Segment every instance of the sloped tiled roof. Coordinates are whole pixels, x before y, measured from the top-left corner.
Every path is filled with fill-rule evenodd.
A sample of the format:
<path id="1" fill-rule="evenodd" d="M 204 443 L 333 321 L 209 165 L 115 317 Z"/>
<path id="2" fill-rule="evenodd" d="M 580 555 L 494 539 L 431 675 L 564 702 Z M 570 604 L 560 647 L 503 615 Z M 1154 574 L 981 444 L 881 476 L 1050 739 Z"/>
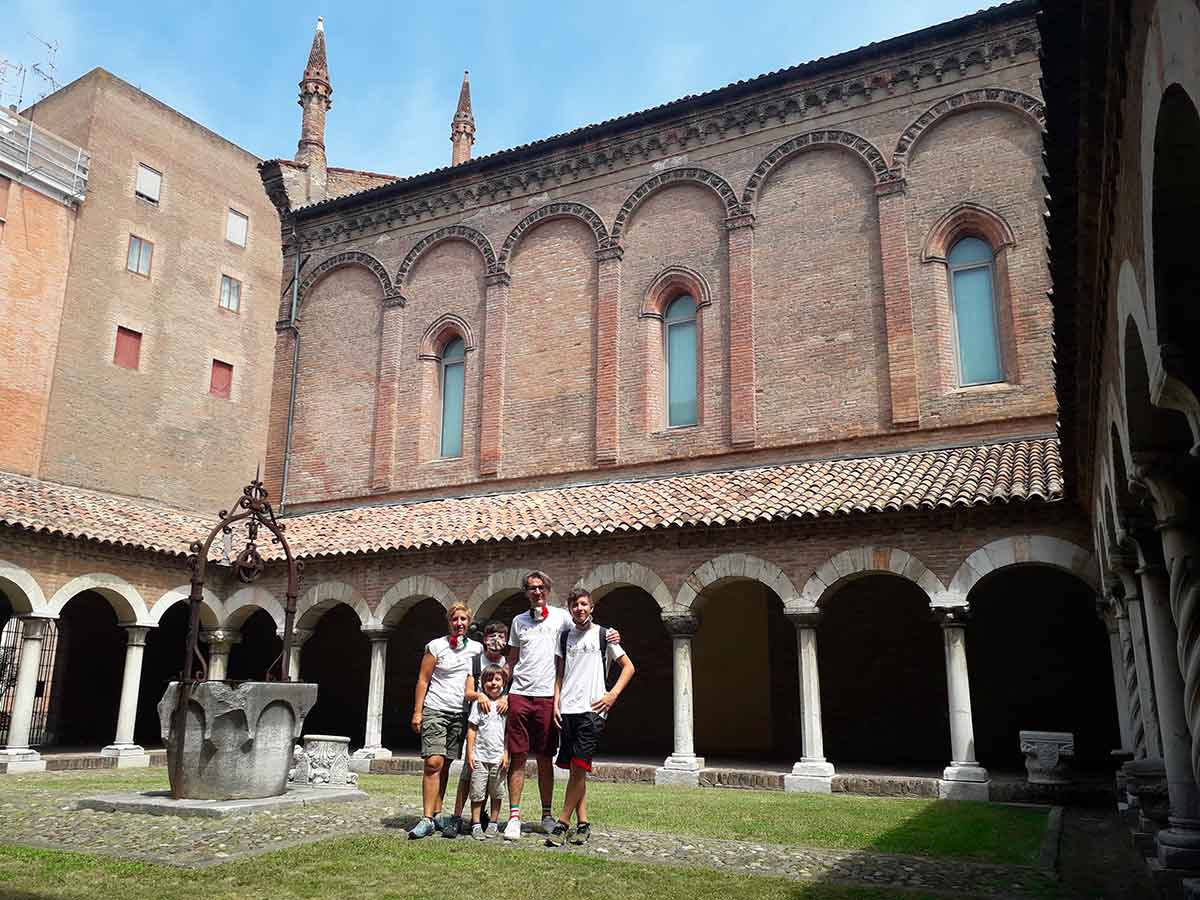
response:
<path id="1" fill-rule="evenodd" d="M 1062 497 L 1062 476 L 1058 442 L 1051 438 L 883 456 L 788 464 L 468 497 L 323 510 L 286 518 L 288 538 L 297 557 L 316 557 L 543 538 L 780 521 L 898 510 L 919 510 L 1032 500 L 1051 501 Z M 180 555 L 216 521 L 155 504 L 6 474 L 0 476 L 0 525 Z"/>

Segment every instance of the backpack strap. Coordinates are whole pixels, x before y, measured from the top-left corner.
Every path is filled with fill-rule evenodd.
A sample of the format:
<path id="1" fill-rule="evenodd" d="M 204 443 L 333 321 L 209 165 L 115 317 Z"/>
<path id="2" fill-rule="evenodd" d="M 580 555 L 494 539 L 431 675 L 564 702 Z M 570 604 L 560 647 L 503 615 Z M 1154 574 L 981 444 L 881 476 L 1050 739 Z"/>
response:
<path id="1" fill-rule="evenodd" d="M 559 647 L 560 652 L 559 655 L 565 660 L 567 653 L 567 645 L 570 629 L 564 629 L 561 633 Z"/>

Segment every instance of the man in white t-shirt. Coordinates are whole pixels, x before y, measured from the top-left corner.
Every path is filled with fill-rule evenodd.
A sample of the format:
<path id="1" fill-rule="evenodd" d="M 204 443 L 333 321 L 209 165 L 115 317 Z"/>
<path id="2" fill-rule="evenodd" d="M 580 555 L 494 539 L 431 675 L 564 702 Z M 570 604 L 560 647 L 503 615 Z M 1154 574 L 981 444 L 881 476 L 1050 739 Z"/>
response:
<path id="1" fill-rule="evenodd" d="M 556 651 L 557 672 L 554 701 L 554 715 L 562 734 L 556 765 L 570 770 L 562 814 L 551 829 L 546 842 L 551 847 L 565 844 L 572 814 L 576 815 L 577 825 L 572 843 L 585 844 L 591 835 L 586 808 L 586 775 L 592 768 L 592 761 L 609 712 L 635 673 L 634 665 L 619 643 L 607 640 L 607 630 L 593 622 L 593 603 L 588 591 L 577 589 L 568 594 L 568 605 L 573 625 L 560 638 Z M 612 689 L 607 687 L 607 673 L 610 662 L 619 666 L 620 672 Z"/>
<path id="2" fill-rule="evenodd" d="M 570 624 L 571 618 L 564 609 L 549 606 L 550 577 L 543 572 L 534 570 L 523 578 L 523 587 L 531 609 L 515 617 L 512 622 L 509 638 L 509 659 L 512 677 L 506 711 L 508 716 L 506 744 L 509 755 L 509 773 L 510 817 L 503 834 L 505 840 L 517 840 L 521 834 L 520 806 L 527 758 L 531 754 L 537 759 L 543 830 L 549 831 L 555 822 L 552 816 L 553 773 L 552 758 L 558 743 L 558 729 L 554 715 L 554 701 L 556 672 L 555 655 L 560 635 Z M 618 641 L 620 636 L 615 629 L 609 632 L 609 640 Z"/>

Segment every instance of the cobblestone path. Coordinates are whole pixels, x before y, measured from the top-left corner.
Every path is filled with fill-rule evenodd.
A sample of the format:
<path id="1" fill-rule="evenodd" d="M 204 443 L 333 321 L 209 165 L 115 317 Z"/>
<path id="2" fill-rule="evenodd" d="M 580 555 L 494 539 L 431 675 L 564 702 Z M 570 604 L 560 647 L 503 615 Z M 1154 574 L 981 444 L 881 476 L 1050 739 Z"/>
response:
<path id="1" fill-rule="evenodd" d="M 0 839 L 7 843 L 79 851 L 179 866 L 206 866 L 299 844 L 355 834 L 391 834 L 403 840 L 419 809 L 404 798 L 377 794 L 364 801 L 297 808 L 224 819 L 183 818 L 80 810 L 73 805 L 78 797 L 113 791 L 115 785 L 91 773 L 66 773 L 40 778 L 12 777 L 0 782 Z M 541 834 L 526 834 L 519 842 L 488 841 L 488 846 L 498 853 L 582 853 L 600 858 L 704 868 L 733 873 L 912 888 L 958 896 L 1043 896 L 1054 889 L 1050 874 L 1032 867 L 1006 866 L 845 850 L 835 850 L 597 827 L 587 847 L 546 848 Z M 122 788 L 161 789 L 163 776 L 146 773 L 133 784 L 122 777 Z M 425 840 L 445 842 L 439 834 Z"/>

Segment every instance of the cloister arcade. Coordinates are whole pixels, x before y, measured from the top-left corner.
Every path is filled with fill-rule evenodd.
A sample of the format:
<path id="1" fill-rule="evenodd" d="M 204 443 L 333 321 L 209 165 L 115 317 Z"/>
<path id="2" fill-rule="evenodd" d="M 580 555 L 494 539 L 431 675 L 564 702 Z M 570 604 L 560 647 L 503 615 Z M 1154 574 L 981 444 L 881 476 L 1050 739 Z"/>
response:
<path id="1" fill-rule="evenodd" d="M 719 554 L 693 570 L 673 589 L 649 566 L 632 562 L 603 563 L 555 590 L 560 597 L 573 585 L 594 591 L 600 621 L 618 628 L 640 674 L 611 723 L 604 750 L 613 758 L 665 758 L 662 780 L 693 782 L 708 759 L 786 768 L 791 789 L 829 790 L 836 766 L 914 770 L 942 777 L 946 796 L 987 796 L 988 767 L 1013 771 L 1021 765 L 1016 731 L 1022 728 L 1076 728 L 1081 758 L 1099 766 L 1120 742 L 1109 656 L 1113 648 L 1096 613 L 1095 561 L 1087 551 L 1059 537 L 1023 535 L 996 540 L 972 552 L 944 582 L 916 556 L 898 548 L 864 545 L 837 553 L 799 582 L 764 558 L 739 552 Z M 31 714 L 22 704 L 22 691 L 32 692 L 46 724 L 42 747 L 97 747 L 126 764 L 138 764 L 159 741 L 155 703 L 176 670 L 186 628 L 186 590 L 179 587 L 148 603 L 131 585 L 112 575 L 76 578 L 46 601 L 31 574 L 0 562 L 6 631 L 20 630 L 21 659 L 8 706 L 8 748 L 27 746 Z M 318 572 L 304 588 L 297 612 L 292 672 L 322 688 L 305 730 L 349 735 L 360 760 L 416 751 L 409 723 L 422 645 L 444 632 L 444 609 L 461 595 L 435 576 L 399 578 L 371 605 L 352 578 L 324 580 Z M 280 601 L 267 586 L 241 587 L 224 599 L 206 592 L 202 614 L 202 646 L 210 678 L 260 678 L 278 657 L 283 616 Z M 507 622 L 527 606 L 520 588 L 525 567 L 494 570 L 464 597 L 480 625 L 493 618 Z M 52 621 L 60 631 L 51 677 L 24 668 Z"/>

